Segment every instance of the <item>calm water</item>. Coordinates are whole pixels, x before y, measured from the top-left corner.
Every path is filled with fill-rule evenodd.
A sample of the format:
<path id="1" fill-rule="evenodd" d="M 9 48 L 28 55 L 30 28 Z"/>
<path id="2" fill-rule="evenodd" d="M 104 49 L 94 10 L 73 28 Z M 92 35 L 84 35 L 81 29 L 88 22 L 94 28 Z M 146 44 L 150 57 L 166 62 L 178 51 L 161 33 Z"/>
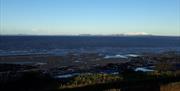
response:
<path id="1" fill-rule="evenodd" d="M 60 55 L 71 51 L 80 52 L 92 52 L 111 53 L 115 53 L 113 54 L 120 53 L 118 54 L 125 53 L 135 53 L 150 52 L 154 52 L 175 51 L 179 51 L 180 53 L 180 37 L 176 37 L 148 36 L 123 36 L 119 37 L 115 36 L 0 36 L 0 55 L 29 54 L 41 53 L 50 54 L 58 54 Z"/>

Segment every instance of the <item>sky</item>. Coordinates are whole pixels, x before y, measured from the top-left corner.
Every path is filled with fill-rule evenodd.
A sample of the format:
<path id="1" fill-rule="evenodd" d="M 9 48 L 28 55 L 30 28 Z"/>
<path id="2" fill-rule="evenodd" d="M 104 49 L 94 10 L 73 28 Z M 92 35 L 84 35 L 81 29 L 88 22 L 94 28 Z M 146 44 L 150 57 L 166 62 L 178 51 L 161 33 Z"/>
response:
<path id="1" fill-rule="evenodd" d="M 44 35 L 65 35 L 88 34 L 120 34 L 124 33 L 129 34 L 127 33 L 134 34 L 132 33 L 138 34 L 136 33 L 159 35 L 165 35 L 180 36 L 180 0 L 0 0 L 0 34 L 21 34 Z"/>

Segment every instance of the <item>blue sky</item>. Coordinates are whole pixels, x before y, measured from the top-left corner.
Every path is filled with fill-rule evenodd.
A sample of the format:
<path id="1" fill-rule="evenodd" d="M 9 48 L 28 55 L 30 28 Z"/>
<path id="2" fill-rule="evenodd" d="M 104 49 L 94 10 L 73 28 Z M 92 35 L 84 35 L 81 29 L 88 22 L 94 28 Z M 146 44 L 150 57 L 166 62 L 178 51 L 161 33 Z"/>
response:
<path id="1" fill-rule="evenodd" d="M 66 34 L 113 34 L 130 33 L 143 32 L 151 34 L 160 35 L 180 35 L 180 0 L 0 0 L 0 34 L 21 34 L 56 35 L 61 34 L 59 35 Z"/>

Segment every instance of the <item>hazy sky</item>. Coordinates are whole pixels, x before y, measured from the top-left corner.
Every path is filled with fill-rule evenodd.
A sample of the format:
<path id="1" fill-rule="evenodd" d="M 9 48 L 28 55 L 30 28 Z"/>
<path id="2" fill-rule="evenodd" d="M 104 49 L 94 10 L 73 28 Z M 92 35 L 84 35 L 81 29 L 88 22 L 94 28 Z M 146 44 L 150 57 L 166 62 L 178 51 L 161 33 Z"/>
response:
<path id="1" fill-rule="evenodd" d="M 162 35 L 180 35 L 180 0 L 0 0 L 0 34 L 51 34 L 49 35 L 56 34 L 113 34 L 144 32 L 151 34 Z"/>

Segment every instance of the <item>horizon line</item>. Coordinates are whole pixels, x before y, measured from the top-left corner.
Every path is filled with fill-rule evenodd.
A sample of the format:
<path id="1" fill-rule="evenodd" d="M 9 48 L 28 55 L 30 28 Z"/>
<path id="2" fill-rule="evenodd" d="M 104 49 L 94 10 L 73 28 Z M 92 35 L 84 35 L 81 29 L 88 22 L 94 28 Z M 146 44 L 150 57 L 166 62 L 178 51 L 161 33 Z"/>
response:
<path id="1" fill-rule="evenodd" d="M 156 35 L 152 34 L 142 35 L 135 35 L 121 34 L 0 34 L 0 36 L 118 36 L 116 37 L 120 36 L 119 37 L 123 36 L 121 37 L 125 36 L 123 37 L 130 36 L 162 36 L 167 37 L 165 36 L 170 37 L 180 37 L 180 35 Z"/>

